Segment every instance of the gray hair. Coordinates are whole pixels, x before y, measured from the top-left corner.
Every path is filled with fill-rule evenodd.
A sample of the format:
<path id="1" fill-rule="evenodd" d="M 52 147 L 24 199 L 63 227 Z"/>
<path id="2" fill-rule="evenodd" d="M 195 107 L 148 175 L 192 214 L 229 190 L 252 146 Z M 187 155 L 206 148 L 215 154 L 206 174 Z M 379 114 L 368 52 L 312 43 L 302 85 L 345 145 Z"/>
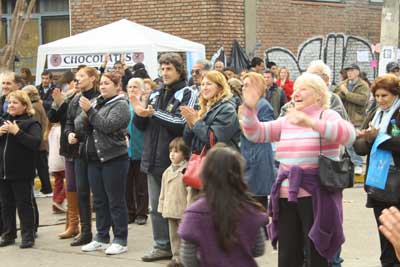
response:
<path id="1" fill-rule="evenodd" d="M 316 60 L 312 61 L 307 69 L 307 72 L 319 75 L 319 76 L 324 75 L 326 75 L 328 78 L 328 86 L 330 85 L 331 81 L 331 70 L 329 66 L 325 64 L 322 60 Z"/>
<path id="2" fill-rule="evenodd" d="M 319 75 L 313 73 L 305 72 L 302 75 L 297 78 L 294 84 L 294 93 L 299 89 L 299 85 L 307 86 L 313 88 L 317 94 L 318 93 L 321 97 L 320 104 L 324 109 L 328 109 L 330 106 L 330 100 L 331 94 L 326 83 L 325 82 Z"/>
<path id="3" fill-rule="evenodd" d="M 204 66 L 204 70 L 207 71 L 211 69 L 211 62 L 209 60 L 205 59 L 200 59 L 198 60 L 197 60 L 195 64 L 200 64 Z"/>
<path id="4" fill-rule="evenodd" d="M 128 87 L 131 84 L 136 84 L 142 92 L 143 91 L 145 90 L 145 85 L 143 79 L 135 77 L 136 78 L 131 78 L 128 82 Z"/>

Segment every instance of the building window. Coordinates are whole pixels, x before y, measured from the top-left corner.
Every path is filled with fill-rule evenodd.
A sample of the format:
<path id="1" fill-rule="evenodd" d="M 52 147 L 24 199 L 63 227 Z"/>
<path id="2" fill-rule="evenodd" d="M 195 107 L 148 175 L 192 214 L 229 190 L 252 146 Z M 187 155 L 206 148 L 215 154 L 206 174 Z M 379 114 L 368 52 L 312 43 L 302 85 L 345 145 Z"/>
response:
<path id="1" fill-rule="evenodd" d="M 69 18 L 68 16 L 64 16 L 60 17 L 59 16 L 55 17 L 42 17 L 42 42 L 43 44 L 47 43 L 66 37 L 70 36 L 70 31 Z"/>
<path id="2" fill-rule="evenodd" d="M 43 1 L 39 1 L 40 5 L 40 9 L 39 7 L 41 13 L 52 12 L 64 12 L 69 10 L 69 1 L 67 0 L 41 0 Z"/>
<path id="3" fill-rule="evenodd" d="M 383 4 L 384 0 L 368 0 L 371 2 L 369 3 L 378 4 Z"/>

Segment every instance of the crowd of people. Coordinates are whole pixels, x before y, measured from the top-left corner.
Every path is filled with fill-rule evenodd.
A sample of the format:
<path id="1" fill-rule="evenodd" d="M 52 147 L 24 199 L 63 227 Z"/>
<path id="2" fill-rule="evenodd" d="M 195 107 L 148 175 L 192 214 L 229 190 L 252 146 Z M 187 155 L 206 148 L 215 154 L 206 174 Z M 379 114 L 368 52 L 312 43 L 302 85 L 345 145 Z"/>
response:
<path id="1" fill-rule="evenodd" d="M 248 69 L 237 72 L 220 61 L 199 60 L 192 67 L 189 82 L 182 57 L 175 53 L 164 53 L 159 58 L 161 80 L 152 81 L 142 62 L 130 69 L 123 60 L 115 62 L 112 70 L 107 70 L 108 54 L 99 69 L 81 65 L 77 70 L 65 72 L 54 84 L 51 71 L 42 72 L 40 85 L 35 88 L 29 68 L 21 68 L 21 75 L 11 72 L 2 75 L 0 106 L 0 157 L 1 247 L 13 245 L 17 237 L 16 214 L 17 209 L 21 227 L 21 249 L 34 247 L 39 223 L 39 214 L 35 197 L 53 197 L 52 211 L 66 213 L 66 230 L 58 235 L 62 239 L 72 238 L 71 246 L 79 246 L 82 252 L 103 251 L 108 255 L 122 254 L 128 250 L 128 223 L 143 225 L 151 218 L 154 247 L 141 259 L 146 262 L 171 259 L 167 266 L 258 266 L 254 258 L 264 254 L 267 237 L 278 251 L 278 267 L 302 266 L 306 267 L 341 266 L 340 250 L 344 241 L 342 191 L 330 192 L 319 181 L 319 157 L 321 152 L 330 159 L 339 160 L 346 150 L 355 166 L 354 174 L 373 173 L 369 168 L 378 158 L 374 155 L 376 147 L 392 155 L 392 169 L 400 168 L 400 67 L 395 61 L 388 64 L 387 73 L 370 83 L 357 64 L 346 66 L 342 72 L 342 81 L 336 85 L 331 84 L 331 70 L 322 60 L 313 61 L 304 73 L 292 81 L 288 67 L 254 57 Z M 385 267 L 400 266 L 400 229 L 395 221 L 400 221 L 400 203 L 379 200 L 368 194 L 367 207 L 373 208 L 381 245 L 381 265 Z M 183 178 L 193 156 L 208 150 L 199 175 L 203 187 L 197 188 L 185 183 Z M 33 180 L 38 176 L 41 183 L 41 192 L 33 192 Z M 95 232 L 92 228 L 92 211 L 96 213 Z M 362 156 L 367 156 L 365 172 Z M 54 176 L 54 188 L 49 180 Z"/>

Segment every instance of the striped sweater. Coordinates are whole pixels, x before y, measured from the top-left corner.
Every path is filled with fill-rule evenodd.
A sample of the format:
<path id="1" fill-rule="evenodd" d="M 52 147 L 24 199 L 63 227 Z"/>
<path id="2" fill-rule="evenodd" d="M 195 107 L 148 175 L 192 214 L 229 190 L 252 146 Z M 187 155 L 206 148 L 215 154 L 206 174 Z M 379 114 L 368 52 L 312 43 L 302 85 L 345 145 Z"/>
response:
<path id="1" fill-rule="evenodd" d="M 355 139 L 355 130 L 352 124 L 342 119 L 338 113 L 329 109 L 324 111 L 322 119 L 319 119 L 320 115 L 323 110 L 319 105 L 313 105 L 301 110 L 316 121 L 314 129 L 310 128 L 306 128 L 291 124 L 286 119 L 286 117 L 282 117 L 276 120 L 267 122 L 259 122 L 256 111 L 244 107 L 240 121 L 244 134 L 249 141 L 256 142 L 277 142 L 276 153 L 276 158 L 280 163 L 281 170 L 289 170 L 291 166 L 298 166 L 304 169 L 314 168 L 318 168 L 318 159 L 320 148 L 320 142 L 319 137 L 322 136 L 322 149 L 324 156 L 338 160 L 340 151 L 340 144 L 345 145 L 353 143 Z M 304 192 L 301 189 L 299 196 L 304 196 Z M 284 183 L 283 186 L 288 185 Z"/>

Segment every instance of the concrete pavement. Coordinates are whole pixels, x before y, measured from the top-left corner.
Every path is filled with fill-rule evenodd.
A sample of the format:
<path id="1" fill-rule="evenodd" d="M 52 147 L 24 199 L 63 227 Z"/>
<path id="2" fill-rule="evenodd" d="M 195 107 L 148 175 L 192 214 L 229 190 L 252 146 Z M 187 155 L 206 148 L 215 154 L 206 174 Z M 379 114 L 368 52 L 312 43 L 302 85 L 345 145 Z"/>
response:
<path id="1" fill-rule="evenodd" d="M 168 261 L 163 261 L 152 263 L 144 263 L 139 258 L 152 247 L 152 236 L 150 222 L 146 226 L 129 225 L 129 239 L 128 243 L 129 249 L 128 253 L 115 256 L 107 256 L 102 252 L 82 253 L 79 248 L 69 246 L 70 240 L 59 240 L 56 235 L 64 230 L 64 215 L 52 214 L 51 209 L 51 199 L 38 199 L 41 225 L 34 249 L 22 250 L 18 247 L 20 240 L 18 239 L 16 245 L 0 248 L 0 266 L 24 267 L 28 266 L 33 267 L 79 267 L 121 266 L 138 267 L 154 267 L 165 266 Z M 365 194 L 360 185 L 355 188 L 344 191 L 344 223 L 346 242 L 342 249 L 342 255 L 345 260 L 342 267 L 379 267 L 379 244 L 377 231 L 372 210 L 365 208 Z M 268 243 L 266 254 L 257 260 L 260 267 L 277 267 L 277 252 L 273 250 Z"/>

